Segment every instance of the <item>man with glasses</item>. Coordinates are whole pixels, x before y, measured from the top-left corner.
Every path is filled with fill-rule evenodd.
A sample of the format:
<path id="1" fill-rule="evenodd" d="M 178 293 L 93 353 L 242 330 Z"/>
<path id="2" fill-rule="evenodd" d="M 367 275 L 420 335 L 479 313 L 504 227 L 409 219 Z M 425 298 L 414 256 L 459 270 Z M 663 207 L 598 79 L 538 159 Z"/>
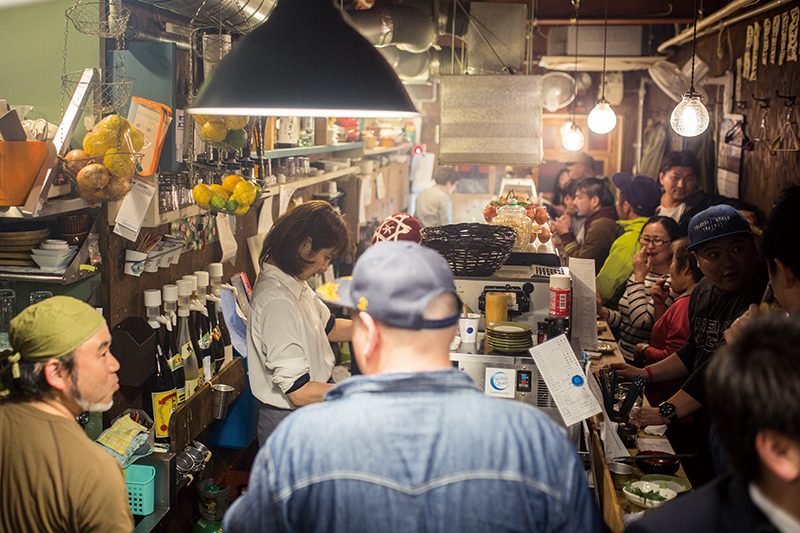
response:
<path id="1" fill-rule="evenodd" d="M 583 228 L 584 236 L 582 241 L 578 242 L 571 226 L 569 217 L 561 217 L 553 223 L 554 232 L 559 236 L 561 255 L 594 260 L 597 273 L 607 257 L 610 248 L 617 236 L 616 212 L 614 206 L 614 198 L 606 180 L 592 177 L 581 181 L 577 184 L 574 200 L 577 216 L 585 219 Z"/>
<path id="2" fill-rule="evenodd" d="M 695 487 L 714 477 L 714 465 L 719 475 L 724 469 L 724 462 L 720 456 L 712 457 L 709 445 L 709 422 L 705 407 L 705 391 L 704 380 L 706 369 L 717 347 L 723 343 L 725 331 L 751 304 L 761 301 L 767 282 L 767 271 L 759 258 L 749 224 L 737 210 L 727 204 L 708 208 L 691 219 L 689 226 L 689 251 L 693 253 L 704 276 L 692 292 L 689 307 L 690 333 L 688 344 L 658 363 L 641 368 L 626 364 L 612 365 L 625 378 L 640 376 L 650 382 L 661 382 L 685 377 L 686 381 L 678 392 L 657 407 L 644 407 L 638 415 L 639 425 L 669 424 L 668 436 L 677 453 L 697 454 L 696 458 L 683 460 L 683 467 Z"/>
<path id="3" fill-rule="evenodd" d="M 617 173 L 611 178 L 618 190 L 616 208 L 621 234 L 612 244 L 609 253 L 596 278 L 596 285 L 599 298 L 604 305 L 615 307 L 624 290 L 625 285 L 633 270 L 633 256 L 640 248 L 638 240 L 643 227 L 649 217 L 653 216 L 659 203 L 660 189 L 653 179 L 646 176 L 633 176 L 628 173 Z"/>

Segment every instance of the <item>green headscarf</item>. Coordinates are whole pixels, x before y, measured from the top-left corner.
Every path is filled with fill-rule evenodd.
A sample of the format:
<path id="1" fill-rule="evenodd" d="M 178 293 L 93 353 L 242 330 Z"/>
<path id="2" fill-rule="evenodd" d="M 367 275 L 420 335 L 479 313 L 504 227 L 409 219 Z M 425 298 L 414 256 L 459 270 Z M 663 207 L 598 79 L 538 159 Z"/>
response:
<path id="1" fill-rule="evenodd" d="M 12 374 L 15 379 L 19 377 L 18 360 L 37 361 L 63 357 L 71 353 L 100 330 L 106 323 L 102 315 L 89 305 L 77 299 L 66 296 L 54 296 L 26 308 L 10 322 L 9 335 L 10 344 L 16 353 L 8 359 L 12 364 Z"/>

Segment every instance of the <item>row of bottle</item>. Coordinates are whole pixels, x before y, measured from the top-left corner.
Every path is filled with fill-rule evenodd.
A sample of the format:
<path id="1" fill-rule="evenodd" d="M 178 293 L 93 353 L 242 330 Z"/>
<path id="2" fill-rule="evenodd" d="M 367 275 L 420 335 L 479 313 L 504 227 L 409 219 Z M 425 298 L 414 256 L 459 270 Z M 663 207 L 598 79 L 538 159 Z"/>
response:
<path id="1" fill-rule="evenodd" d="M 198 271 L 162 288 L 146 290 L 143 294 L 148 323 L 158 332 L 155 353 L 155 371 L 142 387 L 144 409 L 154 420 L 156 442 L 169 442 L 169 422 L 172 412 L 194 394 L 200 386 L 233 359 L 233 349 L 229 333 L 222 313 L 220 296 L 223 288 L 222 280 L 223 268 L 221 263 L 210 263 L 208 271 Z M 210 282 L 211 294 L 207 293 Z"/>

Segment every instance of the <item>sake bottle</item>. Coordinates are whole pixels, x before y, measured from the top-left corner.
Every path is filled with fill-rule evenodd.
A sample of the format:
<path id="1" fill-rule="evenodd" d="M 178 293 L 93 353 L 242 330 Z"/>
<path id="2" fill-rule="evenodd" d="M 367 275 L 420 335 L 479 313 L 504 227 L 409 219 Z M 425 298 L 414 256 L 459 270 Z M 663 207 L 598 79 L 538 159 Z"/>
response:
<path id="1" fill-rule="evenodd" d="M 223 357 L 224 365 L 233 360 L 233 348 L 230 333 L 227 327 L 222 309 L 221 294 L 222 288 L 223 264 L 218 262 L 209 264 L 209 271 L 212 289 L 210 298 L 213 302 L 217 318 L 217 323 L 220 331 L 223 347 Z"/>
<path id="2" fill-rule="evenodd" d="M 162 294 L 164 314 L 166 320 L 163 340 L 161 344 L 163 352 L 172 373 L 177 393 L 177 404 L 179 405 L 185 402 L 186 396 L 184 365 L 178 345 L 177 340 L 177 312 L 178 291 L 177 286 L 173 284 L 169 284 L 162 287 Z"/>
<path id="3" fill-rule="evenodd" d="M 217 313 L 212 296 L 208 294 L 209 276 L 209 272 L 203 271 L 196 271 L 194 274 L 198 281 L 198 288 L 196 293 L 199 301 L 205 305 L 208 324 L 210 343 L 214 366 L 214 374 L 222 368 L 224 360 L 224 345 L 222 339 L 222 333 L 219 324 Z"/>
<path id="4" fill-rule="evenodd" d="M 155 370 L 148 378 L 142 387 L 144 411 L 154 420 L 155 438 L 156 442 L 169 443 L 169 424 L 171 416 L 176 406 L 177 392 L 170 368 L 160 345 L 160 331 L 166 319 L 160 312 L 161 300 L 161 292 L 156 289 L 149 289 L 144 292 L 144 298 L 147 315 L 148 323 L 156 332 L 156 340 L 154 344 Z"/>
<path id="5" fill-rule="evenodd" d="M 197 388 L 200 377 L 200 370 L 192 336 L 190 322 L 190 303 L 192 292 L 192 284 L 190 280 L 181 279 L 177 282 L 178 292 L 178 345 L 180 352 L 180 356 L 183 362 L 184 367 L 186 394 L 186 399 L 190 398 Z"/>

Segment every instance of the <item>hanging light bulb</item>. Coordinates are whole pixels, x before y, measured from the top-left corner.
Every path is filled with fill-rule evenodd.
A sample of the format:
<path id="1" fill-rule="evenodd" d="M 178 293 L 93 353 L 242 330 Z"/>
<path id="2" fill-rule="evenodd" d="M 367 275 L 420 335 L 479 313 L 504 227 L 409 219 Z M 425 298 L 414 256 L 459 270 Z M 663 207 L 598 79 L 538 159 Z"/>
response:
<path id="1" fill-rule="evenodd" d="M 673 130 L 678 134 L 685 137 L 694 137 L 704 132 L 707 128 L 709 124 L 709 114 L 707 109 L 703 103 L 701 97 L 694 88 L 694 67 L 696 46 L 697 4 L 695 0 L 694 9 L 694 31 L 692 43 L 692 64 L 691 79 L 689 91 L 682 96 L 681 100 L 672 111 L 670 119 L 670 123 Z"/>
<path id="2" fill-rule="evenodd" d="M 613 130 L 616 125 L 617 121 L 616 115 L 609 103 L 605 98 L 605 80 L 606 68 L 607 46 L 607 16 L 608 12 L 606 0 L 605 5 L 604 36 L 603 64 L 602 69 L 601 95 L 596 105 L 589 114 L 587 118 L 589 130 L 597 134 L 606 134 Z"/>
<path id="3" fill-rule="evenodd" d="M 690 92 L 685 94 L 673 110 L 671 115 L 670 122 L 671 126 L 675 132 L 684 137 L 694 137 L 704 132 L 707 128 L 709 124 L 709 114 L 707 109 L 702 102 L 699 94 Z"/>
<path id="4" fill-rule="evenodd" d="M 575 122 L 571 121 L 565 124 L 561 129 L 561 140 L 563 148 L 569 151 L 578 151 L 583 148 L 585 140 L 583 132 L 580 129 Z"/>
<path id="5" fill-rule="evenodd" d="M 617 118 L 615 113 L 608 102 L 602 97 L 588 115 L 588 126 L 591 131 L 597 134 L 606 134 L 613 130 L 617 122 Z"/>

